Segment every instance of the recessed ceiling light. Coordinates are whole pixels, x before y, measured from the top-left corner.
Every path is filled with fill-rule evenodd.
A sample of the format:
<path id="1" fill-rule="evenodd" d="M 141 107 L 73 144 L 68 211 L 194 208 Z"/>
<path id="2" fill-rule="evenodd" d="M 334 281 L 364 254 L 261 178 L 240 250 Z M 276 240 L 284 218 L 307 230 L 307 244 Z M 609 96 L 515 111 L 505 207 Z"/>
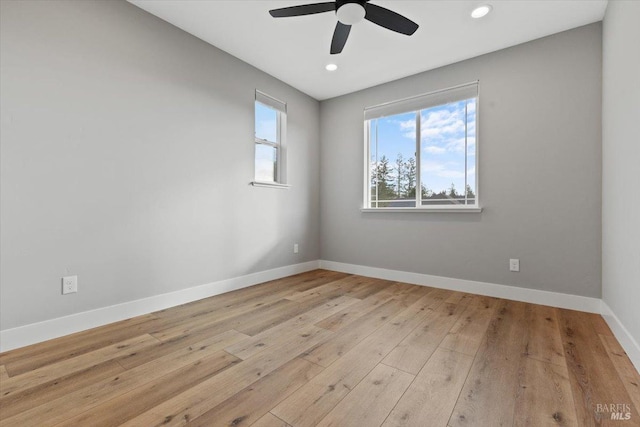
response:
<path id="1" fill-rule="evenodd" d="M 334 71 L 337 70 L 338 66 L 336 64 L 330 63 L 325 66 L 326 70 L 330 71 Z"/>
<path id="2" fill-rule="evenodd" d="M 492 6 L 490 5 L 483 5 L 474 9 L 471 13 L 471 17 L 474 18 L 481 18 L 487 15 L 492 10 Z"/>

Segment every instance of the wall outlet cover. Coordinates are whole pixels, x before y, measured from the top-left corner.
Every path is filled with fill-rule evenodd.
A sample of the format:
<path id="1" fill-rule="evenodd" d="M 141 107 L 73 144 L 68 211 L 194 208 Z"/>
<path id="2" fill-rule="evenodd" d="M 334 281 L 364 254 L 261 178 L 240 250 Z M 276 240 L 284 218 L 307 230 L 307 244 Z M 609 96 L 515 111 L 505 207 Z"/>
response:
<path id="1" fill-rule="evenodd" d="M 76 293 L 77 292 L 78 278 L 77 276 L 66 276 L 62 278 L 62 294 Z"/>

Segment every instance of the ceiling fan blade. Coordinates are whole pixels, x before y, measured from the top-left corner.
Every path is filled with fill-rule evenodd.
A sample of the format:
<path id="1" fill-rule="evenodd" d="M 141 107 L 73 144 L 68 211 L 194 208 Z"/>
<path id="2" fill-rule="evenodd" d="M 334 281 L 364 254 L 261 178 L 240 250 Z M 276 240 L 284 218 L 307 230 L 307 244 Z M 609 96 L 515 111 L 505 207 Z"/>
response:
<path id="1" fill-rule="evenodd" d="M 327 2 L 310 4 L 295 6 L 288 7 L 277 9 L 270 10 L 269 12 L 272 17 L 287 17 L 298 16 L 321 13 L 336 10 L 336 3 L 332 1 L 333 2 Z"/>
<path id="2" fill-rule="evenodd" d="M 378 25 L 396 32 L 407 35 L 412 35 L 419 28 L 418 24 L 399 14 L 388 9 L 369 3 L 365 5 L 366 11 L 365 19 Z"/>
<path id="3" fill-rule="evenodd" d="M 331 45 L 330 54 L 337 54 L 341 53 L 346 43 L 351 29 L 351 25 L 345 25 L 338 21 L 335 29 Z"/>

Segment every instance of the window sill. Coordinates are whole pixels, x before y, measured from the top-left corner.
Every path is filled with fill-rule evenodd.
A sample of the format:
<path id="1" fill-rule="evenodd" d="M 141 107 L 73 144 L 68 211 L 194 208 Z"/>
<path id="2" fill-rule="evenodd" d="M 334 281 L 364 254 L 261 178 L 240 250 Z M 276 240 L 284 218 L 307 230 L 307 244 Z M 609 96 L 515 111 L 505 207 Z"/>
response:
<path id="1" fill-rule="evenodd" d="M 250 184 L 256 187 L 278 188 L 281 189 L 289 189 L 291 186 L 287 184 L 284 184 L 272 182 L 264 182 L 254 181 L 250 183 Z"/>
<path id="2" fill-rule="evenodd" d="M 388 212 L 397 213 L 399 212 L 404 213 L 481 213 L 483 208 L 477 207 L 460 207 L 456 208 L 448 207 L 437 208 L 433 207 L 425 208 L 416 208 L 409 207 L 405 208 L 360 208 L 361 212 L 366 213 L 390 213 Z"/>

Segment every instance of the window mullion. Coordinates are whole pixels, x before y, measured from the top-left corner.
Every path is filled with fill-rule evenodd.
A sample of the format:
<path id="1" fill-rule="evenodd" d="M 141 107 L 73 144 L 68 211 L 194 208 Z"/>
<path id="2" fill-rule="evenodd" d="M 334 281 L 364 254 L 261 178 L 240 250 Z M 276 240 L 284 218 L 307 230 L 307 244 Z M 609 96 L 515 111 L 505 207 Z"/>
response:
<path id="1" fill-rule="evenodd" d="M 415 154 L 416 160 L 416 177 L 415 181 L 416 189 L 415 193 L 416 203 L 416 207 L 420 207 L 422 198 L 421 189 L 422 188 L 421 181 L 421 152 L 420 148 L 421 134 L 421 112 L 419 109 L 416 113 L 416 150 Z"/>
<path id="2" fill-rule="evenodd" d="M 281 152 L 280 148 L 281 136 L 281 113 L 279 110 L 276 115 L 276 141 L 275 145 L 276 153 L 276 162 L 275 169 L 276 167 L 275 176 L 276 182 L 280 183 L 282 182 L 281 177 Z"/>

